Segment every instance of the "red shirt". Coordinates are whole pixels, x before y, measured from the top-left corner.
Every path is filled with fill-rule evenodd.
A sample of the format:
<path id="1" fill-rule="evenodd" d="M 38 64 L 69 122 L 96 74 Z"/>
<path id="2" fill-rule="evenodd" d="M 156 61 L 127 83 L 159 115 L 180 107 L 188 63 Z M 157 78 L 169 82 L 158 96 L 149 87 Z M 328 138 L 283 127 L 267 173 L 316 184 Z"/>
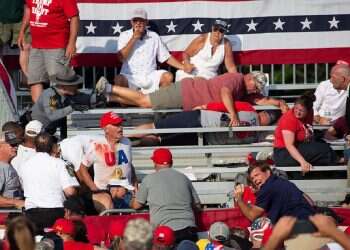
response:
<path id="1" fill-rule="evenodd" d="M 305 140 L 306 134 L 306 129 L 305 125 L 308 124 L 312 124 L 312 120 L 313 112 L 310 112 L 305 119 L 301 120 L 297 119 L 294 114 L 294 109 L 291 109 L 281 116 L 277 124 L 277 129 L 276 127 L 275 134 L 274 147 L 279 148 L 285 148 L 285 145 L 282 133 L 282 130 L 287 130 L 293 132 L 295 135 L 295 142 L 302 142 Z"/>
<path id="2" fill-rule="evenodd" d="M 232 94 L 234 101 L 244 101 L 246 100 L 252 103 L 257 99 L 264 97 L 259 94 L 249 95 L 247 94 L 242 74 L 238 73 L 226 73 L 208 80 L 200 78 L 186 78 L 181 81 L 181 85 L 183 101 L 183 110 L 191 110 L 197 106 L 206 104 L 210 102 L 222 102 L 221 97 L 221 89 L 224 87 L 228 88 Z"/>
<path id="3" fill-rule="evenodd" d="M 78 15 L 79 13 L 76 0 L 26 0 L 26 3 L 30 11 L 30 25 L 32 40 L 32 47 L 35 48 L 49 49 L 66 48 L 68 42 L 70 29 L 70 24 L 69 20 L 70 18 Z"/>
<path id="4" fill-rule="evenodd" d="M 63 249 L 66 250 L 93 250 L 94 248 L 93 244 L 80 242 L 74 241 L 66 241 L 63 243 L 64 245 Z"/>

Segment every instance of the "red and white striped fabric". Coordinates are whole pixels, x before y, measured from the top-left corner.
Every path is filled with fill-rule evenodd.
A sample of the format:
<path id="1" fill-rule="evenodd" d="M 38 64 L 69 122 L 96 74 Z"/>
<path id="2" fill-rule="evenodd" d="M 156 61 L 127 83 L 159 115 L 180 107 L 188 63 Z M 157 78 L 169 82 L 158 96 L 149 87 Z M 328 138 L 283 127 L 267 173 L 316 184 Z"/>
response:
<path id="1" fill-rule="evenodd" d="M 232 43 L 236 62 L 240 64 L 273 64 L 334 62 L 340 59 L 350 62 L 350 1 L 344 0 L 331 1 L 327 0 L 292 0 L 284 1 L 278 0 L 260 1 L 186 1 L 164 0 L 157 1 L 117 0 L 78 0 L 81 20 L 80 31 L 78 39 L 78 50 L 80 54 L 76 59 L 76 64 L 95 65 L 117 65 L 116 52 L 118 48 L 118 39 L 119 33 L 130 28 L 130 13 L 136 8 L 143 8 L 147 11 L 151 29 L 159 33 L 171 52 L 177 54 L 185 49 L 192 39 L 198 35 L 209 31 L 213 22 L 217 19 L 224 19 L 230 24 L 229 31 L 226 36 Z"/>

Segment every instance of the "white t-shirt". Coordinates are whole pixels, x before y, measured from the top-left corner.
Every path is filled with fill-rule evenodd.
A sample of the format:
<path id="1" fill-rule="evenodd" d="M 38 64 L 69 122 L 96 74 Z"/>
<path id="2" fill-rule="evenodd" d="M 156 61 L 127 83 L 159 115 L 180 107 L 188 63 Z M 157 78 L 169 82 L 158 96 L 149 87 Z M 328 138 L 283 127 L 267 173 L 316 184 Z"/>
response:
<path id="1" fill-rule="evenodd" d="M 59 158 L 55 158 L 46 153 L 38 152 L 26 162 L 23 164 L 20 177 L 22 181 L 25 199 L 25 209 L 38 208 L 56 208 L 63 207 L 63 203 L 65 199 L 63 190 L 70 187 L 79 185 L 74 176 L 70 176 L 65 166 L 65 162 Z"/>
<path id="2" fill-rule="evenodd" d="M 99 139 L 95 139 L 90 145 L 91 146 L 85 155 L 84 155 L 82 163 L 86 166 L 90 167 L 93 163 L 94 167 L 94 182 L 99 189 L 106 189 L 108 183 L 111 178 L 115 173 L 116 168 L 118 167 L 123 171 L 123 176 L 129 180 L 129 183 L 131 183 L 132 175 L 132 165 L 131 144 L 128 138 L 123 137 L 117 145 L 116 150 L 113 151 L 115 158 L 115 164 L 109 167 L 106 162 L 106 157 L 108 157 L 108 152 L 111 152 L 110 147 L 105 137 L 100 137 Z"/>
<path id="3" fill-rule="evenodd" d="M 17 149 L 17 155 L 12 159 L 11 164 L 18 174 L 19 176 L 20 174 L 21 168 L 23 164 L 29 160 L 30 158 L 36 154 L 36 150 L 33 148 L 26 147 L 22 145 L 19 145 Z"/>
<path id="4" fill-rule="evenodd" d="M 90 148 L 90 144 L 92 143 L 94 139 L 98 138 L 97 136 L 81 135 L 77 135 L 63 140 L 60 142 L 61 154 L 62 159 L 71 163 L 72 163 L 76 172 L 79 170 L 81 162 L 82 162 L 83 156 L 88 150 Z"/>

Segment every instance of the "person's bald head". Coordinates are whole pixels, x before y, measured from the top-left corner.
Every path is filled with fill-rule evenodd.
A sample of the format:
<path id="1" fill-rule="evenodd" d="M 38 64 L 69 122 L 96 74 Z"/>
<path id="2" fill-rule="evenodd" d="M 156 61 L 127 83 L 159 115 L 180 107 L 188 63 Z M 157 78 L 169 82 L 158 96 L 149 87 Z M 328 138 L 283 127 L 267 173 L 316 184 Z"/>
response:
<path id="1" fill-rule="evenodd" d="M 334 88 L 338 90 L 346 90 L 350 82 L 350 69 L 349 65 L 343 64 L 338 64 L 334 66 L 333 66 L 331 70 L 330 76 L 331 76 L 330 80 L 333 85 Z"/>

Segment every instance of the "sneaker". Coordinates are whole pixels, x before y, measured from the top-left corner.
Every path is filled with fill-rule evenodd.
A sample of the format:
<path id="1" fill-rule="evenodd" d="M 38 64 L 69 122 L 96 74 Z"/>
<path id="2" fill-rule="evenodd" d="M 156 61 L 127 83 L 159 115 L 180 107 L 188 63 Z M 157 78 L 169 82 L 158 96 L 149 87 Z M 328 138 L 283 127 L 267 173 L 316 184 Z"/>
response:
<path id="1" fill-rule="evenodd" d="M 96 84 L 95 88 L 95 92 L 96 90 L 97 94 L 101 94 L 105 95 L 106 93 L 106 86 L 109 82 L 108 81 L 105 77 L 102 76 L 98 81 Z"/>

